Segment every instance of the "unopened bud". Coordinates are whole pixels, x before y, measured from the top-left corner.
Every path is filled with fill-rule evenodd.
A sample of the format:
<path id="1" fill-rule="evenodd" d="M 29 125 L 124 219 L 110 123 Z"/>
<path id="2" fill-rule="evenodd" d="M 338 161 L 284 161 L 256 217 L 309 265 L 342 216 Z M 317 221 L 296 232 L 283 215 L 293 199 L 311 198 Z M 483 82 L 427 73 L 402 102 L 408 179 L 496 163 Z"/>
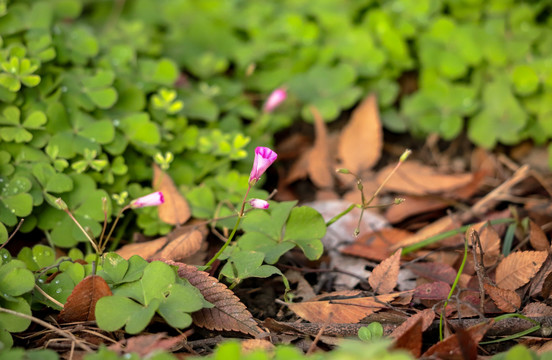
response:
<path id="1" fill-rule="evenodd" d="M 336 169 L 336 172 L 343 174 L 349 174 L 351 173 L 348 169 L 344 168 L 339 168 L 341 169 Z"/>
<path id="2" fill-rule="evenodd" d="M 61 198 L 57 198 L 55 201 L 57 205 L 58 205 L 60 209 L 66 211 L 64 210 L 68 210 L 68 206 L 67 205 Z"/>
<path id="3" fill-rule="evenodd" d="M 408 157 L 409 157 L 412 152 L 412 150 L 408 149 L 406 149 L 400 157 L 399 161 L 402 162 L 406 161 Z"/>
<path id="4" fill-rule="evenodd" d="M 397 205 L 402 203 L 406 200 L 403 198 L 395 198 L 394 201 L 394 205 L 395 203 Z"/>

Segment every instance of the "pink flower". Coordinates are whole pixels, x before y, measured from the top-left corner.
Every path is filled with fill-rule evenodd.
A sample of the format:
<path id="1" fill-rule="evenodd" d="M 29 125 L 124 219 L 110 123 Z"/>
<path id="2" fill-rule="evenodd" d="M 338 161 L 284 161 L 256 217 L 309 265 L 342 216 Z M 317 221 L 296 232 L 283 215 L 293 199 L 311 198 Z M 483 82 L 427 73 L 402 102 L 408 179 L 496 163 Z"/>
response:
<path id="1" fill-rule="evenodd" d="M 164 203 L 164 197 L 162 192 L 158 191 L 141 197 L 134 200 L 130 203 L 130 207 L 133 208 L 140 208 L 150 206 L 156 206 L 160 205 Z"/>
<path id="2" fill-rule="evenodd" d="M 267 201 L 260 199 L 258 199 L 254 198 L 256 199 L 252 199 L 249 201 L 250 205 L 254 208 L 261 209 L 267 209 L 269 208 L 269 204 Z"/>
<path id="3" fill-rule="evenodd" d="M 263 107 L 263 111 L 267 113 L 271 112 L 277 107 L 286 99 L 287 95 L 287 91 L 283 88 L 278 88 L 272 92 L 266 101 Z"/>
<path id="4" fill-rule="evenodd" d="M 277 158 L 277 154 L 272 150 L 266 147 L 257 147 L 255 150 L 255 156 L 252 170 L 250 175 L 249 182 L 252 186 L 259 180 L 261 176 L 266 170 Z"/>

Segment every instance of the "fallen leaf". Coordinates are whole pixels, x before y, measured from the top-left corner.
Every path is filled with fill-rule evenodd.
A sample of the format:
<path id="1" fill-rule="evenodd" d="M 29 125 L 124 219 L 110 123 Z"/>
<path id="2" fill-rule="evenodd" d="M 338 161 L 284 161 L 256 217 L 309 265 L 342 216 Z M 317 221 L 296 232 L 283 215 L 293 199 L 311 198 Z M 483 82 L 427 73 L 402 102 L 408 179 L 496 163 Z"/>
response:
<path id="1" fill-rule="evenodd" d="M 330 155 L 330 148 L 328 142 L 328 137 L 326 125 L 319 112 L 315 107 L 311 106 L 310 109 L 314 119 L 315 133 L 315 139 L 313 147 L 309 153 L 307 171 L 312 182 L 319 188 L 331 188 L 334 183 L 334 172 L 330 167 L 332 163 Z"/>
<path id="2" fill-rule="evenodd" d="M 395 342 L 393 346 L 394 349 L 403 349 L 409 351 L 417 359 L 421 354 L 422 347 L 423 319 L 421 318 L 415 318 L 415 321 L 410 324 L 406 327 L 401 335 L 395 338 Z M 414 317 L 409 318 L 413 319 Z"/>
<path id="3" fill-rule="evenodd" d="M 201 292 L 205 299 L 215 306 L 212 308 L 205 308 L 191 314 L 195 325 L 211 330 L 228 331 L 237 331 L 257 337 L 261 336 L 266 333 L 259 327 L 251 314 L 246 307 L 234 293 L 224 285 L 204 271 L 200 271 L 194 266 L 172 261 L 165 261 L 168 265 L 178 266 L 178 275 L 186 279 Z"/>
<path id="4" fill-rule="evenodd" d="M 418 243 L 438 234 L 460 227 L 460 224 L 450 216 L 444 216 L 417 231 L 414 235 L 404 239 L 392 247 L 392 249 L 397 249 L 401 247 L 404 247 Z M 450 245 L 460 242 L 463 242 L 461 235 L 454 235 L 437 243 L 426 246 L 426 248 L 429 248 L 442 246 L 445 240 Z"/>
<path id="5" fill-rule="evenodd" d="M 546 259 L 548 254 L 546 251 L 525 251 L 521 252 L 516 252 L 512 253 L 500 262 L 496 270 L 496 283 L 499 288 L 510 290 L 515 290 L 524 285 L 536 274 Z"/>
<path id="6" fill-rule="evenodd" d="M 422 356 L 422 358 L 434 358 L 446 360 L 447 359 L 462 359 L 463 355 L 460 342 L 457 334 L 453 334 L 429 348 Z M 464 330 L 468 335 L 473 343 L 478 344 L 486 333 L 492 326 L 494 322 L 493 320 L 489 320 L 489 321 L 481 323 Z M 462 336 L 465 340 L 464 334 Z M 461 342 L 465 344 L 465 341 Z"/>
<path id="7" fill-rule="evenodd" d="M 386 307 L 386 302 L 390 302 L 400 294 L 398 292 L 393 294 L 380 295 L 378 296 L 318 301 L 312 301 L 288 304 L 288 307 L 298 316 L 310 322 L 331 323 L 356 323 L 369 315 Z"/>
<path id="8" fill-rule="evenodd" d="M 95 307 L 98 300 L 102 297 L 113 295 L 108 285 L 104 279 L 97 275 L 89 275 L 76 285 L 71 293 L 58 317 L 58 321 L 62 323 L 84 321 L 91 321 L 95 320 Z"/>
<path id="9" fill-rule="evenodd" d="M 542 293 L 544 285 L 546 279 L 552 272 L 552 259 L 549 255 L 537 273 L 533 278 L 529 287 L 529 295 L 533 297 L 540 293 Z"/>
<path id="10" fill-rule="evenodd" d="M 423 196 L 417 196 L 407 195 L 401 197 L 404 198 L 404 202 L 399 205 L 390 206 L 385 213 L 386 219 L 391 223 L 398 223 L 412 216 L 446 208 L 451 205 L 451 201 L 446 201 L 448 200 L 433 197 Z"/>
<path id="11" fill-rule="evenodd" d="M 439 262 L 415 262 L 408 265 L 407 268 L 411 270 L 415 274 L 419 277 L 435 281 L 440 281 L 452 285 L 457 275 L 457 271 L 451 266 L 447 264 Z"/>
<path id="12" fill-rule="evenodd" d="M 158 165 L 153 164 L 154 175 L 153 178 L 153 188 L 157 191 L 163 192 L 165 202 L 158 206 L 159 218 L 165 223 L 173 225 L 180 225 L 185 223 L 191 216 L 191 211 L 186 200 L 178 190 L 170 176 L 160 169 Z"/>
<path id="13" fill-rule="evenodd" d="M 432 323 L 434 318 L 435 318 L 435 314 L 433 310 L 429 309 L 426 309 L 416 314 L 411 316 L 404 322 L 396 328 L 389 336 L 391 338 L 397 339 L 401 337 L 407 333 L 408 329 L 414 325 L 414 324 L 420 320 L 422 321 L 421 332 L 427 330 Z"/>
<path id="14" fill-rule="evenodd" d="M 267 340 L 263 339 L 247 339 L 241 342 L 242 353 L 245 354 L 255 351 L 259 351 L 258 350 L 262 351 L 266 354 L 268 350 L 268 352 L 272 351 L 276 348 L 275 347 L 272 343 Z"/>
<path id="15" fill-rule="evenodd" d="M 414 297 L 423 300 L 443 300 L 447 298 L 449 294 L 451 289 L 450 285 L 441 281 L 429 283 L 418 285 L 414 290 Z"/>
<path id="16" fill-rule="evenodd" d="M 479 237 L 483 254 L 483 262 L 485 267 L 489 267 L 495 265 L 498 260 L 500 256 L 500 247 L 501 241 L 500 237 L 496 231 L 491 225 L 487 223 L 487 226 L 482 227 L 479 233 Z M 480 262 L 480 252 L 479 246 L 476 246 L 476 253 L 478 258 L 478 262 Z M 467 233 L 470 234 L 469 230 Z"/>
<path id="17" fill-rule="evenodd" d="M 158 351 L 168 351 L 175 346 L 185 340 L 185 337 L 181 335 L 168 338 L 166 333 L 154 333 L 156 334 L 141 335 L 135 336 L 119 342 L 108 347 L 111 350 L 118 352 L 120 355 L 125 354 L 137 353 L 141 357 L 147 358 L 151 353 Z"/>
<path id="18" fill-rule="evenodd" d="M 294 292 L 295 296 L 300 298 L 304 301 L 308 301 L 316 296 L 315 292 L 310 284 L 304 277 L 300 272 L 293 270 L 289 270 L 284 274 L 290 283 L 297 283 L 297 288 Z"/>
<path id="19" fill-rule="evenodd" d="M 374 268 L 371 275 L 368 279 L 370 285 L 374 291 L 379 294 L 387 294 L 391 293 L 397 284 L 400 265 L 400 257 L 403 249 L 399 249 L 390 257 L 383 261 Z"/>
<path id="20" fill-rule="evenodd" d="M 541 227 L 531 220 L 530 221 L 530 235 L 529 239 L 532 246 L 535 250 L 540 251 L 546 251 L 550 248 L 550 244 L 544 232 Z"/>
<path id="21" fill-rule="evenodd" d="M 380 157 L 383 144 L 383 133 L 377 105 L 377 99 L 374 94 L 370 94 L 360 105 L 355 108 L 348 123 L 343 129 L 339 140 L 338 149 L 338 155 L 342 163 L 342 167 L 346 168 L 352 172 L 358 174 L 365 170 L 369 169 L 376 164 Z"/>
<path id="22" fill-rule="evenodd" d="M 549 298 L 551 293 L 552 293 L 552 273 L 549 273 L 546 277 L 543 282 L 541 294 L 544 299 L 548 299 Z"/>
<path id="23" fill-rule="evenodd" d="M 352 244 L 340 249 L 341 253 L 378 261 L 383 261 L 391 255 L 393 246 L 406 238 L 412 236 L 412 233 L 401 229 L 393 228 L 383 228 L 377 231 L 373 231 L 366 233 L 362 233 Z"/>
<path id="24" fill-rule="evenodd" d="M 473 174 L 469 173 L 459 174 L 440 174 L 433 168 L 414 160 L 409 160 L 401 165 L 394 175 L 391 177 L 384 187 L 387 191 L 413 195 L 423 195 L 441 193 L 455 189 L 466 185 L 471 182 L 473 178 Z M 396 165 L 392 164 L 382 169 L 379 173 L 377 177 L 380 183 L 389 175 Z"/>
<path id="25" fill-rule="evenodd" d="M 522 314 L 528 317 L 539 317 L 546 316 L 548 317 L 552 316 L 552 307 L 545 304 L 546 303 L 533 302 L 528 304 L 527 304 L 522 311 Z"/>
<path id="26" fill-rule="evenodd" d="M 201 249 L 204 241 L 204 234 L 199 230 L 192 228 L 185 228 L 181 227 L 176 229 L 167 236 L 145 242 L 129 244 L 120 248 L 115 252 L 127 260 L 134 255 L 138 255 L 145 259 L 150 259 L 157 258 L 176 261 L 180 261 L 193 255 Z"/>
<path id="27" fill-rule="evenodd" d="M 485 283 L 483 285 L 486 292 L 491 298 L 498 308 L 503 311 L 508 313 L 512 313 L 518 311 L 521 305 L 521 298 L 515 291 L 503 289 Z"/>

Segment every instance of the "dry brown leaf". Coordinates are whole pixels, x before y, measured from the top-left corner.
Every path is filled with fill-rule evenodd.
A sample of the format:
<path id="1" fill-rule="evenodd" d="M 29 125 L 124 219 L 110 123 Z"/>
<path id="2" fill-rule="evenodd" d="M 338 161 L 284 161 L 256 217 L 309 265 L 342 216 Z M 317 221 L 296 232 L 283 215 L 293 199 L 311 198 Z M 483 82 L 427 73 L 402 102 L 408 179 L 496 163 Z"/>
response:
<path id="1" fill-rule="evenodd" d="M 341 253 L 378 261 L 383 261 L 391 255 L 392 251 L 390 250 L 394 244 L 401 242 L 405 238 L 412 236 L 412 233 L 401 229 L 393 228 L 384 228 L 377 231 L 365 233 L 363 233 L 356 239 L 354 243 L 345 247 L 340 249 Z"/>
<path id="2" fill-rule="evenodd" d="M 516 312 L 520 308 L 521 304 L 521 298 L 516 292 L 511 290 L 501 289 L 492 285 L 484 283 L 484 288 L 487 293 L 491 298 L 498 308 L 503 311 L 509 313 Z"/>
<path id="3" fill-rule="evenodd" d="M 145 242 L 129 244 L 116 251 L 123 258 L 128 259 L 134 255 L 138 255 L 145 259 L 150 259 L 157 258 L 178 261 L 188 258 L 196 253 L 201 249 L 204 239 L 204 234 L 199 230 L 192 228 L 181 228 L 174 229 L 168 236 Z"/>
<path id="4" fill-rule="evenodd" d="M 296 315 L 310 322 L 331 323 L 356 323 L 369 315 L 386 307 L 386 302 L 389 302 L 396 298 L 400 293 L 394 293 L 372 297 L 368 297 L 341 299 L 318 301 L 313 301 L 290 304 L 288 306 Z M 325 295 L 330 296 L 331 294 Z"/>
<path id="5" fill-rule="evenodd" d="M 391 338 L 398 339 L 406 333 L 408 329 L 414 325 L 417 321 L 422 320 L 422 326 L 421 328 L 422 332 L 428 329 L 432 322 L 435 317 L 434 311 L 430 309 L 426 309 L 410 317 L 404 322 L 396 328 L 393 331 L 389 336 Z"/>
<path id="6" fill-rule="evenodd" d="M 500 262 L 496 270 L 496 283 L 499 288 L 510 290 L 515 290 L 524 285 L 536 274 L 546 259 L 548 254 L 546 251 L 525 251 L 521 252 L 516 252 L 512 253 Z"/>
<path id="7" fill-rule="evenodd" d="M 113 295 L 108 285 L 104 279 L 97 275 L 90 275 L 85 278 L 75 286 L 58 317 L 58 321 L 62 323 L 82 321 L 91 321 L 95 320 L 95 307 L 98 300 L 102 297 Z"/>
<path id="8" fill-rule="evenodd" d="M 109 346 L 109 349 L 118 352 L 120 355 L 125 354 L 136 353 L 141 357 L 147 358 L 151 354 L 154 352 L 163 350 L 168 351 L 175 346 L 185 340 L 185 336 L 181 335 L 173 337 L 167 337 L 167 333 L 155 333 L 157 334 L 139 335 L 126 339 Z"/>
<path id="9" fill-rule="evenodd" d="M 406 327 L 401 335 L 397 337 L 393 346 L 394 349 L 403 349 L 408 351 L 416 358 L 420 357 L 422 347 L 423 319 L 411 317 L 410 319 L 415 319 L 415 321 L 410 324 Z"/>
<path id="10" fill-rule="evenodd" d="M 550 244 L 544 232 L 541 227 L 531 220 L 530 221 L 530 242 L 533 248 L 538 251 L 546 251 L 550 248 Z"/>
<path id="11" fill-rule="evenodd" d="M 422 356 L 422 358 L 452 359 L 462 359 L 463 352 L 461 348 L 461 344 L 457 334 L 453 334 L 429 348 Z M 464 330 L 471 339 L 472 343 L 478 344 L 488 330 L 492 327 L 494 320 L 489 320 L 489 321 L 480 323 L 480 324 L 473 326 L 468 329 Z M 462 341 L 463 344 L 466 341 Z"/>
<path id="12" fill-rule="evenodd" d="M 450 285 L 444 282 L 440 281 L 435 282 L 422 284 L 418 286 L 414 289 L 414 298 L 425 300 L 442 300 L 447 299 L 451 289 Z"/>
<path id="13" fill-rule="evenodd" d="M 205 299 L 215 306 L 212 308 L 205 308 L 193 313 L 192 316 L 194 324 L 211 330 L 228 331 L 235 331 L 259 337 L 265 333 L 257 324 L 253 317 L 246 307 L 233 292 L 215 278 L 203 271 L 199 271 L 196 267 L 178 262 L 169 261 L 165 261 L 168 265 L 178 266 L 178 275 L 186 279 L 201 292 Z"/>
<path id="14" fill-rule="evenodd" d="M 308 301 L 314 298 L 316 295 L 311 285 L 310 284 L 299 271 L 292 270 L 288 270 L 285 274 L 286 277 L 290 283 L 297 283 L 297 288 L 294 292 L 295 296 L 300 297 L 304 301 Z"/>
<path id="15" fill-rule="evenodd" d="M 441 281 L 451 285 L 454 281 L 458 272 L 451 266 L 447 264 L 439 262 L 413 262 L 406 267 L 419 277 L 435 281 Z"/>
<path id="16" fill-rule="evenodd" d="M 245 354 L 249 353 L 253 351 L 261 350 L 262 351 L 266 354 L 267 350 L 269 352 L 274 350 L 276 348 L 275 347 L 272 343 L 267 340 L 263 339 L 247 339 L 241 342 L 242 353 Z"/>
<path id="17" fill-rule="evenodd" d="M 348 123 L 343 129 L 339 140 L 338 149 L 338 155 L 342 162 L 342 167 L 346 168 L 352 172 L 357 174 L 365 170 L 369 169 L 376 164 L 380 157 L 383 144 L 383 135 L 381 123 L 378 110 L 377 99 L 374 94 L 370 94 L 353 112 Z"/>
<path id="18" fill-rule="evenodd" d="M 527 304 L 522 311 L 522 314 L 528 317 L 533 317 L 552 316 L 552 307 L 547 305 L 544 303 L 533 302 L 528 304 Z"/>
<path id="19" fill-rule="evenodd" d="M 426 226 L 419 230 L 413 235 L 409 237 L 404 239 L 398 243 L 393 246 L 392 249 L 397 249 L 401 247 L 405 247 L 410 245 L 415 244 L 440 233 L 454 229 L 460 227 L 460 224 L 453 219 L 453 218 L 449 216 L 445 216 L 440 218 L 432 223 Z M 444 241 L 451 242 L 455 242 L 462 241 L 462 237 L 458 235 L 459 236 L 452 236 Z M 442 246 L 443 241 L 426 247 L 427 248 Z"/>
<path id="20" fill-rule="evenodd" d="M 397 284 L 400 265 L 400 257 L 403 249 L 399 249 L 390 257 L 383 261 L 374 268 L 371 275 L 368 279 L 370 285 L 374 291 L 379 294 L 387 294 L 391 293 Z"/>
<path id="21" fill-rule="evenodd" d="M 404 198 L 404 202 L 399 205 L 391 206 L 388 209 L 385 213 L 385 216 L 390 223 L 398 223 L 412 216 L 446 208 L 446 207 L 450 206 L 450 201 L 433 197 L 419 196 L 408 196 L 401 196 Z"/>
<path id="22" fill-rule="evenodd" d="M 402 194 L 419 195 L 423 195 L 439 193 L 452 190 L 466 185 L 471 182 L 473 178 L 473 174 L 468 173 L 460 174 L 439 174 L 435 169 L 415 160 L 409 160 L 401 165 L 394 175 L 388 181 L 385 186 L 385 190 Z M 380 183 L 388 176 L 396 165 L 392 164 L 382 169 L 379 173 L 377 177 Z"/>
<path id="23" fill-rule="evenodd" d="M 330 155 L 330 147 L 328 143 L 328 135 L 326 125 L 319 112 L 315 107 L 310 107 L 310 110 L 314 118 L 315 134 L 315 139 L 313 147 L 309 153 L 307 170 L 310 178 L 315 185 L 320 188 L 331 188 L 334 183 L 333 171 L 330 167 L 332 163 Z"/>
<path id="24" fill-rule="evenodd" d="M 154 172 L 153 183 L 153 188 L 157 191 L 162 191 L 164 196 L 164 203 L 158 206 L 159 218 L 165 223 L 173 225 L 180 225 L 185 223 L 191 216 L 191 211 L 186 200 L 178 190 L 170 176 L 160 169 L 158 165 L 154 164 L 153 167 Z"/>
<path id="25" fill-rule="evenodd" d="M 500 238 L 498 234 L 494 228 L 489 224 L 487 226 L 483 227 L 479 233 L 479 237 L 483 254 L 483 262 L 485 267 L 489 267 L 495 265 L 498 260 L 500 256 Z M 476 246 L 476 254 L 480 260 L 480 251 L 479 246 Z"/>

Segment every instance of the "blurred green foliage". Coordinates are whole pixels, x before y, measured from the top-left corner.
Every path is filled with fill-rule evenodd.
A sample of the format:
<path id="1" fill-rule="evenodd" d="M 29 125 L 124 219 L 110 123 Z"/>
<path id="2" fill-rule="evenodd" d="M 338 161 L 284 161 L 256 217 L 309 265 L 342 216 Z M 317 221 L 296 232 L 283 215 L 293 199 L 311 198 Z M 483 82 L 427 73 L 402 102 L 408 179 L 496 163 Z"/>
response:
<path id="1" fill-rule="evenodd" d="M 326 121 L 332 121 L 370 92 L 377 93 L 384 126 L 390 130 L 424 136 L 434 132 L 446 140 L 456 138 L 464 129 L 473 143 L 490 149 L 499 143 L 514 144 L 529 138 L 542 145 L 552 137 L 552 27 L 552 5 L 543 1 L 499 0 L 319 0 L 245 1 L 139 0 L 125 1 L 51 0 L 19 0 L 0 3 L 0 244 L 23 216 L 22 233 L 41 228 L 54 245 L 70 247 L 85 239 L 65 214 L 52 205 L 55 198 L 62 197 L 79 219 L 97 237 L 103 217 L 101 197 L 113 198 L 127 191 L 134 197 L 150 192 L 151 163 L 156 154 L 174 154 L 168 171 L 190 201 L 194 216 L 212 218 L 220 201 L 240 202 L 256 145 L 270 146 L 273 134 L 300 119 L 310 120 L 309 105 L 316 105 Z M 260 110 L 262 101 L 275 87 L 286 87 L 291 97 L 266 120 Z M 148 236 L 167 232 L 171 229 L 157 220 L 154 208 L 139 212 L 136 223 Z M 122 205 L 110 200 L 108 217 Z"/>

